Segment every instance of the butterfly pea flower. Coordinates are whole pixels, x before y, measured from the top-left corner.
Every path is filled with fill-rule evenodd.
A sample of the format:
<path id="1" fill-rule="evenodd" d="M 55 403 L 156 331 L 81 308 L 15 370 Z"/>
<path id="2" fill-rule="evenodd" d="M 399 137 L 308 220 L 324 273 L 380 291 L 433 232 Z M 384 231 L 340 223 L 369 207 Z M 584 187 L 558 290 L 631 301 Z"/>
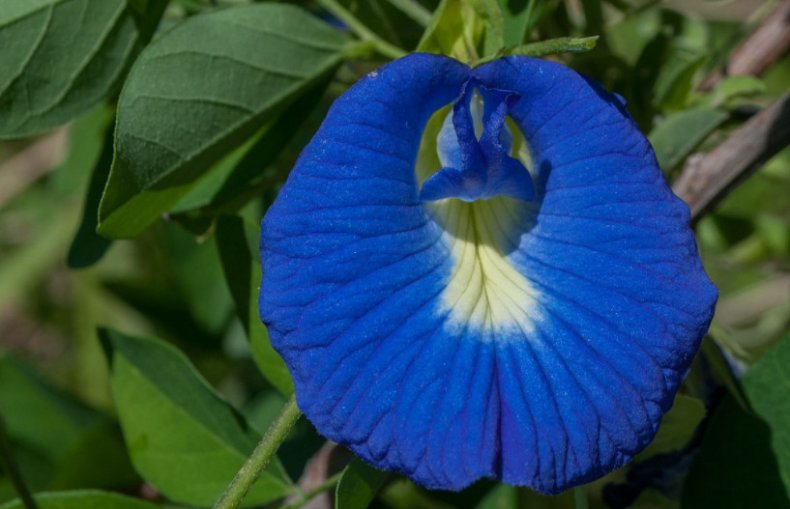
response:
<path id="1" fill-rule="evenodd" d="M 414 54 L 388 64 L 355 84 L 335 102 L 319 130 L 304 150 L 262 224 L 263 281 L 259 308 L 274 346 L 290 368 L 299 407 L 322 435 L 344 445 L 375 467 L 401 473 L 427 488 L 458 490 L 483 477 L 552 494 L 596 478 L 626 463 L 650 442 L 681 383 L 711 319 L 717 292 L 703 271 L 689 223 L 689 209 L 668 189 L 649 144 L 628 114 L 622 99 L 560 64 L 523 57 L 506 57 L 472 68 L 445 56 Z"/>

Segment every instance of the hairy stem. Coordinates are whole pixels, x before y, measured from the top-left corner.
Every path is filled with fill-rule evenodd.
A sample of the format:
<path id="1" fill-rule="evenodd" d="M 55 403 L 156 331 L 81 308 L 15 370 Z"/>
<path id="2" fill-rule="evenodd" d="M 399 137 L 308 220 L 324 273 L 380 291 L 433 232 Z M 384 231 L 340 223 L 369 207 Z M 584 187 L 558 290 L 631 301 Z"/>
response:
<path id="1" fill-rule="evenodd" d="M 276 420 L 270 426 L 259 443 L 231 482 L 225 492 L 215 504 L 213 509 L 237 509 L 251 487 L 269 463 L 295 423 L 301 415 L 294 396 L 292 396 L 285 404 Z"/>

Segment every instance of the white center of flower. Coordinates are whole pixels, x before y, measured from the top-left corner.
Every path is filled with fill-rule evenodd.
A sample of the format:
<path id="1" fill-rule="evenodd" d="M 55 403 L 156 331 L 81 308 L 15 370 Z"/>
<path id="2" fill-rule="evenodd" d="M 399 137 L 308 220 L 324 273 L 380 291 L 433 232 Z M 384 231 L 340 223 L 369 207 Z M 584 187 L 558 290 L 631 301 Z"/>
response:
<path id="1" fill-rule="evenodd" d="M 515 216 L 527 205 L 508 198 L 499 197 L 489 200 L 481 200 L 471 203 L 453 199 L 444 200 L 430 204 L 437 222 L 444 230 L 443 241 L 449 250 L 454 262 L 452 271 L 441 295 L 442 311 L 449 312 L 449 324 L 460 327 L 468 326 L 488 332 L 501 332 L 515 327 L 528 334 L 534 330 L 538 309 L 538 293 L 507 257 L 507 252 L 515 247 L 513 243 L 518 242 Z"/>
<path id="2" fill-rule="evenodd" d="M 534 208 L 533 204 L 501 196 L 469 202 L 453 198 L 444 199 L 423 203 L 443 232 L 442 240 L 453 260 L 453 266 L 440 297 L 441 311 L 448 314 L 448 325 L 459 331 L 468 327 L 483 333 L 479 336 L 485 340 L 499 339 L 495 334 L 515 330 L 528 334 L 535 330 L 535 322 L 539 315 L 538 292 L 515 266 L 512 259 L 524 230 L 525 219 Z M 422 184 L 439 167 L 458 157 L 448 135 L 448 108 L 436 113 L 427 124 L 416 169 L 418 185 Z M 512 126 L 506 135 L 513 138 L 511 153 L 527 166 L 529 155 L 522 135 Z M 475 124 L 479 124 L 482 108 L 476 107 L 473 100 L 472 116 Z"/>

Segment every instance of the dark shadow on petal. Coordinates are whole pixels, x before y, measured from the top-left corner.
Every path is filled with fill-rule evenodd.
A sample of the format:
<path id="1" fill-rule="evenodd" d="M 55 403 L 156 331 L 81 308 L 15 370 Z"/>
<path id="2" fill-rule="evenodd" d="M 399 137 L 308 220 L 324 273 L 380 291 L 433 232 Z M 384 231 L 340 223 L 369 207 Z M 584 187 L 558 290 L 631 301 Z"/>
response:
<path id="1" fill-rule="evenodd" d="M 452 212 L 442 214 L 436 212 L 448 206 L 448 203 L 439 203 L 434 206 L 424 205 L 429 215 L 443 231 L 458 240 L 474 240 L 477 245 L 492 247 L 505 257 L 518 250 L 522 240 L 538 223 L 546 192 L 546 184 L 551 172 L 551 164 L 547 161 L 543 161 L 535 179 L 535 195 L 532 200 L 525 202 L 501 196 L 488 200 L 480 200 L 473 202 L 465 202 L 455 199 L 445 200 L 453 202 Z M 470 221 L 458 219 L 459 214 L 471 214 L 477 227 L 470 226 Z M 487 213 L 484 218 L 479 217 L 481 207 L 477 206 L 479 202 L 494 214 Z M 480 226 L 487 226 L 489 231 L 482 231 Z"/>
<path id="2" fill-rule="evenodd" d="M 632 121 L 633 121 L 630 113 L 627 108 L 627 100 L 618 94 L 607 91 L 604 87 L 593 79 L 581 73 L 581 76 L 590 87 L 600 98 L 616 107 L 623 117 Z"/>

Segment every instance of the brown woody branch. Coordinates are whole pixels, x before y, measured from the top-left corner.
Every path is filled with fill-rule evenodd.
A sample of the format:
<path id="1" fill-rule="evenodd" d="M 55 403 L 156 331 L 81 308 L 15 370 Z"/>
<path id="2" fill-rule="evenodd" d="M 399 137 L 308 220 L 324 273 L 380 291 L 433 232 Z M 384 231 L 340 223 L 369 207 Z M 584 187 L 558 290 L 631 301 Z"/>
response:
<path id="1" fill-rule="evenodd" d="M 707 78 L 699 87 L 703 91 L 711 89 L 726 76 L 733 75 L 759 75 L 766 70 L 784 54 L 790 47 L 790 0 L 783 0 L 769 16 L 763 20 L 759 27 L 732 52 L 729 58 L 726 69 L 718 71 Z"/>
<path id="2" fill-rule="evenodd" d="M 790 91 L 773 104 L 757 114 L 735 131 L 722 143 L 707 154 L 698 154 L 689 158 L 681 174 L 673 186 L 673 191 L 689 205 L 693 223 L 717 203 L 735 186 L 790 143 Z"/>

